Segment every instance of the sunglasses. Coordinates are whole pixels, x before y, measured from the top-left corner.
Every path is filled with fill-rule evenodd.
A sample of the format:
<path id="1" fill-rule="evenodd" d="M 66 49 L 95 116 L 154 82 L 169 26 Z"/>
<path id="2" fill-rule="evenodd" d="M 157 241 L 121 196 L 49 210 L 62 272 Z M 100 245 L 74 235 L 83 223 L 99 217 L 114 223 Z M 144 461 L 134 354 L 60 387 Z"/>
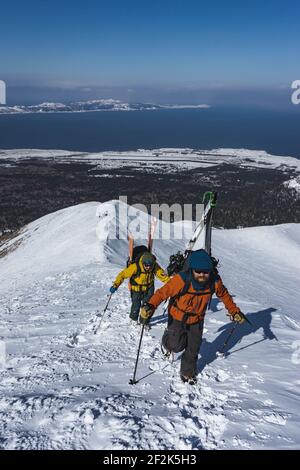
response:
<path id="1" fill-rule="evenodd" d="M 152 263 L 143 263 L 144 267 L 151 267 L 152 265 Z"/>
<path id="2" fill-rule="evenodd" d="M 194 269 L 194 272 L 197 274 L 209 274 L 209 271 L 200 270 Z"/>

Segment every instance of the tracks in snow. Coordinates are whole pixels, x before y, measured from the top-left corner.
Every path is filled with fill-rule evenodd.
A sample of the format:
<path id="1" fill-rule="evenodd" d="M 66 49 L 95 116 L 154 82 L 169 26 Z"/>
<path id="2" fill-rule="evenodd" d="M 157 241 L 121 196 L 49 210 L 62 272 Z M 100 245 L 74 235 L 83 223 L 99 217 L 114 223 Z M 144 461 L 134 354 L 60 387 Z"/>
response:
<path id="1" fill-rule="evenodd" d="M 136 386 L 127 385 L 133 372 L 140 330 L 129 324 L 128 313 L 130 302 L 126 286 L 114 296 L 97 336 L 91 332 L 96 311 L 101 311 L 100 298 L 105 298 L 108 278 L 115 274 L 115 270 L 105 267 L 105 277 L 98 266 L 90 266 L 80 270 L 48 277 L 23 290 L 12 300 L 2 298 L 2 305 L 8 305 L 1 313 L 4 327 L 1 333 L 6 339 L 8 358 L 6 366 L 0 373 L 0 424 L 1 434 L 0 447 L 4 449 L 108 449 L 186 449 L 243 448 L 264 447 L 274 438 L 269 431 L 270 424 L 277 429 L 283 429 L 290 415 L 274 405 L 264 388 L 264 377 L 255 371 L 249 372 L 248 365 L 230 359 L 211 362 L 202 372 L 197 386 L 182 384 L 179 378 L 179 362 L 165 363 L 160 352 L 160 339 L 164 328 L 163 317 L 144 336 L 137 378 L 145 377 Z M 224 312 L 218 312 L 218 320 L 208 317 L 207 328 L 212 336 L 216 335 Z M 278 431 L 280 442 L 287 446 L 293 444 L 291 438 Z M 65 340 L 78 331 L 75 347 L 69 348 Z"/>

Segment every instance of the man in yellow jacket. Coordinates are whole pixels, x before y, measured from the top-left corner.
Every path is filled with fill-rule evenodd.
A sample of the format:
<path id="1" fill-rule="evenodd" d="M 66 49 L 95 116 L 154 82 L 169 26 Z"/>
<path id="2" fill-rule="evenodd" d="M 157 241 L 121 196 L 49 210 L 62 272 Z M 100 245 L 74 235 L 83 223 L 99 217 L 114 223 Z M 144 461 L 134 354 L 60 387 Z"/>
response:
<path id="1" fill-rule="evenodd" d="M 169 281 L 169 277 L 165 273 L 156 261 L 155 256 L 148 252 L 144 252 L 137 261 L 131 264 L 119 273 L 110 289 L 112 294 L 117 290 L 124 280 L 129 278 L 131 296 L 132 304 L 130 313 L 130 317 L 132 320 L 137 322 L 139 318 L 139 314 L 141 306 L 150 299 L 154 292 L 154 281 L 155 277 L 165 283 Z M 147 323 L 150 321 L 148 320 L 143 323 Z"/>

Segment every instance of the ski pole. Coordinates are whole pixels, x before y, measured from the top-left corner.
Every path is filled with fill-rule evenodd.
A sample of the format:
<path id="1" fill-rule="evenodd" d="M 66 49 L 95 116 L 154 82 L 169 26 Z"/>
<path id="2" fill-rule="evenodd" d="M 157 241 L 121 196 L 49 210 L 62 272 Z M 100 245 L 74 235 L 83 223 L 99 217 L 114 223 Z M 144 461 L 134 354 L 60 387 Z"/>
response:
<path id="1" fill-rule="evenodd" d="M 167 311 L 168 311 L 169 304 L 168 303 L 167 304 L 168 300 L 167 298 L 164 303 L 163 314 L 163 316 L 165 316 Z"/>
<path id="2" fill-rule="evenodd" d="M 144 332 L 145 324 L 143 324 L 140 336 L 139 344 L 137 354 L 135 365 L 135 367 L 133 377 L 129 382 L 130 385 L 134 385 L 135 384 L 139 382 L 136 379 L 136 374 L 139 357 L 140 350 L 142 341 L 143 334 Z"/>
<path id="3" fill-rule="evenodd" d="M 224 343 L 223 347 L 222 348 L 218 353 L 221 355 L 223 354 L 224 350 L 228 343 L 238 324 L 238 323 L 235 322 L 227 338 Z M 247 323 L 253 327 L 255 327 L 254 326 L 246 316 L 244 314 L 244 317 Z"/>
<path id="4" fill-rule="evenodd" d="M 247 323 L 253 327 L 254 327 L 253 323 L 251 323 L 249 319 L 245 316 L 244 317 Z"/>
<path id="5" fill-rule="evenodd" d="M 99 323 L 94 329 L 94 334 L 96 334 L 101 325 L 102 321 L 109 304 L 113 294 L 110 294 L 102 315 Z"/>
<path id="6" fill-rule="evenodd" d="M 223 354 L 226 347 L 237 326 L 237 322 L 236 324 L 235 322 L 227 338 L 224 343 L 222 348 L 221 349 L 218 353 L 221 355 Z"/>

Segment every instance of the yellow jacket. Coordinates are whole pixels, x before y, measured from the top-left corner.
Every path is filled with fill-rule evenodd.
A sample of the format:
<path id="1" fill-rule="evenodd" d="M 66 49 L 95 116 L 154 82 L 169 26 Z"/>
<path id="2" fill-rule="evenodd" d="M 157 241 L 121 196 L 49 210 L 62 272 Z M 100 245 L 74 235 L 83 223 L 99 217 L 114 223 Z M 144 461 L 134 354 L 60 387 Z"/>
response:
<path id="1" fill-rule="evenodd" d="M 130 283 L 131 290 L 136 291 L 144 291 L 148 290 L 150 286 L 154 284 L 154 278 L 156 277 L 164 283 L 168 282 L 170 278 L 166 275 L 163 269 L 155 262 L 154 268 L 150 272 L 146 272 L 142 263 L 141 258 L 138 262 L 139 265 L 140 275 L 134 278 L 134 283 Z M 138 272 L 138 268 L 137 263 L 133 263 L 119 273 L 115 280 L 113 284 L 114 287 L 117 288 L 121 285 L 124 280 L 133 276 Z"/>

